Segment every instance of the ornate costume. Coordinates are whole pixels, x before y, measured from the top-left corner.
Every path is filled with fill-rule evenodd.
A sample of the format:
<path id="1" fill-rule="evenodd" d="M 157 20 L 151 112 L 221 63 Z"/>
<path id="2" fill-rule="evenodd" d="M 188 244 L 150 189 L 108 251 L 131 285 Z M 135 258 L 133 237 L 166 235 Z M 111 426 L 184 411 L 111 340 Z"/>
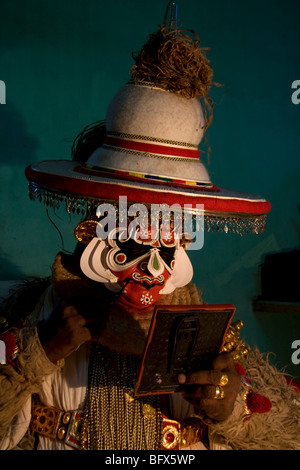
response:
<path id="1" fill-rule="evenodd" d="M 29 325 L 23 329 L 15 331 L 20 351 L 13 365 L 7 364 L 1 367 L 1 448 L 34 448 L 34 431 L 39 433 L 38 449 L 71 449 L 83 445 L 98 448 L 99 442 L 102 449 L 150 449 L 161 448 L 164 440 L 167 448 L 195 449 L 246 449 L 279 450 L 300 449 L 299 436 L 299 399 L 296 389 L 287 383 L 285 376 L 279 372 L 257 351 L 249 351 L 236 332 L 229 331 L 224 349 L 231 349 L 242 374 L 246 374 L 247 384 L 242 383 L 232 416 L 222 423 L 197 417 L 197 412 L 177 393 L 170 395 L 170 402 L 167 407 L 168 415 L 164 412 L 165 404 L 157 403 L 152 396 L 150 402 L 130 398 L 131 383 L 126 383 L 135 376 L 133 364 L 121 364 L 125 355 L 116 352 L 106 357 L 107 348 L 98 345 L 93 352 L 97 357 L 89 376 L 90 347 L 84 344 L 70 356 L 56 365 L 52 364 L 46 356 L 38 338 L 36 327 Z M 58 255 L 53 267 L 53 282 L 41 297 L 30 319 L 33 325 L 39 320 L 47 319 L 56 301 L 57 293 L 67 289 L 67 295 L 78 294 L 86 291 L 86 279 L 82 280 L 63 266 L 62 255 Z M 98 434 L 92 434 L 88 443 L 81 440 L 85 433 L 63 432 L 67 426 L 52 419 L 52 426 L 45 426 L 46 413 L 59 410 L 60 414 L 78 414 L 76 423 L 83 422 L 83 412 L 85 407 L 89 417 L 94 417 L 90 423 L 90 431 L 97 428 Z M 191 284 L 162 297 L 159 302 L 182 304 L 193 304 L 203 302 L 196 287 Z M 112 341 L 123 328 L 128 329 L 116 314 L 119 320 L 108 327 L 107 342 L 112 346 Z M 261 400 L 255 402 L 250 413 L 244 394 L 250 391 L 271 401 L 267 408 Z M 88 382 L 91 388 L 96 381 L 97 386 L 94 390 L 97 395 L 90 398 L 98 404 L 98 409 L 86 402 Z M 103 376 L 96 371 L 100 366 Z M 41 403 L 45 408 L 38 413 Z M 37 418 L 30 426 L 32 416 Z M 152 438 L 160 436 L 159 443 Z M 127 338 L 130 345 L 133 337 Z M 137 355 L 129 355 L 134 360 Z M 107 384 L 104 388 L 101 380 Z M 124 414 L 119 414 L 121 407 Z M 101 389 L 106 397 L 101 395 Z M 133 418 L 133 413 L 139 425 Z M 106 362 L 106 367 L 101 366 Z"/>
<path id="2" fill-rule="evenodd" d="M 52 268 L 52 278 L 23 327 L 8 330 L 2 337 L 6 344 L 6 364 L 1 365 L 0 388 L 0 426 L 1 448 L 76 449 L 134 449 L 300 449 L 299 430 L 299 399 L 295 388 L 256 351 L 250 351 L 239 336 L 240 323 L 231 324 L 222 348 L 232 354 L 242 384 L 230 417 L 223 421 L 209 419 L 179 393 L 163 396 L 135 397 L 132 392 L 138 362 L 146 341 L 155 305 L 201 305 L 203 301 L 196 287 L 191 282 L 194 271 L 185 250 L 202 229 L 244 233 L 258 233 L 264 229 L 266 215 L 271 206 L 264 198 L 219 188 L 211 182 L 205 166 L 200 160 L 198 146 L 211 119 L 212 103 L 208 95 L 212 80 L 212 69 L 197 41 L 177 30 L 176 22 L 171 21 L 150 38 L 136 59 L 131 81 L 120 90 L 110 104 L 105 121 L 85 130 L 73 147 L 73 161 L 48 161 L 35 164 L 26 169 L 31 199 L 44 201 L 48 209 L 65 204 L 68 211 L 82 213 L 83 219 L 74 231 L 79 244 L 74 255 L 58 254 Z M 94 332 L 92 342 L 86 343 L 56 364 L 50 362 L 42 346 L 42 339 L 50 333 L 48 318 L 60 298 L 70 300 L 83 315 L 90 314 L 98 319 L 98 331 Z M 223 372 L 213 399 L 223 400 L 228 384 L 228 376 Z M 172 205 L 172 214 L 167 225 L 162 214 L 151 211 L 158 207 L 163 212 Z"/>

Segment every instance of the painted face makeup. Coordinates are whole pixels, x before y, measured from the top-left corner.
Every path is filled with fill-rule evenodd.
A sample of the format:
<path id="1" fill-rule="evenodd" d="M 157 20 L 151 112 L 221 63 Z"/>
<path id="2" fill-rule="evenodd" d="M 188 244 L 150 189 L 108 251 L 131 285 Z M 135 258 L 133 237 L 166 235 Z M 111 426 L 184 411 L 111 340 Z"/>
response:
<path id="1" fill-rule="evenodd" d="M 161 295 L 171 293 L 177 287 L 183 286 L 192 280 L 193 272 L 191 263 L 184 250 L 180 245 L 180 240 L 176 239 L 172 233 L 168 232 L 164 233 L 161 228 L 154 238 L 150 231 L 143 235 L 137 230 L 133 235 L 123 234 L 118 228 L 111 231 L 107 239 L 103 240 L 96 237 L 91 240 L 82 255 L 80 264 L 82 272 L 88 277 L 98 282 L 104 283 L 108 289 L 116 292 L 118 303 L 126 307 L 132 307 L 136 309 L 144 309 L 155 304 Z"/>
<path id="2" fill-rule="evenodd" d="M 161 237 L 152 239 L 150 232 L 148 237 L 143 239 L 138 237 L 138 232 L 134 238 L 128 237 L 125 241 L 120 237 L 109 241 L 113 247 L 107 257 L 107 264 L 111 272 L 115 275 L 122 290 L 118 302 L 125 305 L 141 309 L 156 303 L 161 294 L 161 292 L 172 275 L 175 265 L 175 254 L 179 247 L 179 243 L 174 239 Z"/>

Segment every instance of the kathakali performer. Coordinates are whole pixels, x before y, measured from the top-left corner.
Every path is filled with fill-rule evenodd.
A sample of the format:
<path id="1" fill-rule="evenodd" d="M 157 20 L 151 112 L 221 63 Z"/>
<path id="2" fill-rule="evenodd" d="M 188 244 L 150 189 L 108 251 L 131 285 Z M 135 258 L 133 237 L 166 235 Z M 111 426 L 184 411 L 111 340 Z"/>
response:
<path id="1" fill-rule="evenodd" d="M 29 283 L 5 301 L 9 328 L 0 335 L 6 346 L 6 364 L 1 364 L 0 385 L 0 425 L 1 449 L 39 449 L 43 450 L 84 449 L 96 450 L 223 449 L 249 450 L 254 449 L 300 449 L 299 428 L 300 407 L 296 389 L 256 350 L 251 350 L 240 338 L 241 321 L 233 321 L 227 331 L 221 350 L 211 361 L 209 367 L 178 374 L 178 387 L 175 393 L 136 396 L 134 392 L 138 368 L 147 340 L 154 310 L 158 306 L 200 306 L 204 304 L 200 292 L 192 282 L 193 272 L 187 248 L 195 236 L 183 230 L 179 237 L 175 229 L 179 215 L 181 227 L 189 216 L 203 225 L 205 230 L 255 234 L 263 231 L 270 204 L 264 198 L 221 188 L 212 183 L 200 156 L 199 145 L 211 120 L 213 104 L 208 95 L 214 72 L 197 39 L 179 29 L 166 23 L 152 35 L 135 58 L 130 80 L 118 91 L 108 107 L 105 120 L 85 129 L 74 142 L 71 160 L 42 161 L 26 168 L 31 199 L 43 201 L 49 209 L 65 205 L 68 212 L 78 211 L 84 215 L 74 232 L 78 243 L 73 254 L 58 253 L 53 265 L 51 278 Z M 161 217 L 151 219 L 151 208 L 176 206 L 167 231 Z M 22 322 L 14 322 L 20 312 Z M 34 309 L 27 311 L 34 301 Z"/>

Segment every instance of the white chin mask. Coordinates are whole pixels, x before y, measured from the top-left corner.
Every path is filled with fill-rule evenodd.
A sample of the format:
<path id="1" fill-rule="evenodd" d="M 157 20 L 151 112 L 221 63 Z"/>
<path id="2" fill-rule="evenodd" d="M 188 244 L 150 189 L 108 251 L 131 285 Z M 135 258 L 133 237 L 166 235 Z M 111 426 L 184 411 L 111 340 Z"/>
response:
<path id="1" fill-rule="evenodd" d="M 138 304 L 140 299 L 145 298 L 145 294 L 149 298 L 153 298 L 154 304 L 158 296 L 171 293 L 178 287 L 182 287 L 186 285 L 192 280 L 193 274 L 193 268 L 189 258 L 184 250 L 176 239 L 171 248 L 171 252 L 172 262 L 166 262 L 163 256 L 163 250 L 167 251 L 169 246 L 162 246 L 158 240 L 152 240 L 145 242 L 138 241 L 136 246 L 131 239 L 129 249 L 127 243 L 127 254 L 123 253 L 125 246 L 124 241 L 116 240 L 116 233 L 113 233 L 105 240 L 96 237 L 91 240 L 85 249 L 81 257 L 80 266 L 83 273 L 89 278 L 94 281 L 103 283 L 108 289 L 117 293 L 121 291 L 124 287 L 124 279 L 130 279 L 131 284 L 131 300 L 134 305 Z M 138 294 L 138 289 L 142 289 L 140 279 L 146 279 L 149 284 L 149 289 L 145 288 L 145 282 L 142 293 Z M 151 279 L 161 279 L 160 286 L 150 287 L 151 283 Z M 132 246 L 138 248 L 138 256 L 132 255 Z M 147 292 L 153 294 L 155 291 L 157 295 L 150 295 L 145 293 Z M 126 297 L 126 287 L 123 294 Z M 130 293 L 127 291 L 127 296 L 130 297 Z M 141 272 L 141 267 L 145 272 Z"/>

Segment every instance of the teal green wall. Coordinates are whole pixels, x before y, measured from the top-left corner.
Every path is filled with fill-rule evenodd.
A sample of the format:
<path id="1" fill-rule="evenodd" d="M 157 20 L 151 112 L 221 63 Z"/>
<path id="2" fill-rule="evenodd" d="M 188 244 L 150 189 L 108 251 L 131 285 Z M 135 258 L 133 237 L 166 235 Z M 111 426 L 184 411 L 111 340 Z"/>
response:
<path id="1" fill-rule="evenodd" d="M 258 315 L 252 312 L 251 299 L 259 293 L 259 266 L 266 254 L 299 248 L 300 231 L 299 205 L 300 147 L 300 107 L 291 102 L 291 83 L 300 78 L 299 0 L 202 0 L 178 0 L 179 26 L 197 31 L 204 47 L 210 47 L 209 57 L 215 70 L 215 80 L 224 85 L 212 91 L 215 102 L 214 120 L 208 134 L 212 151 L 208 169 L 214 184 L 242 191 L 260 194 L 270 200 L 273 207 L 268 219 L 267 230 L 263 235 L 244 237 L 220 234 L 205 234 L 204 249 L 191 255 L 195 268 L 195 283 L 204 289 L 204 299 L 211 303 L 233 302 L 237 308 L 236 317 L 245 320 L 244 335 L 251 345 L 257 344 L 263 351 L 272 350 L 291 372 L 300 376 L 300 365 L 292 368 L 290 347 L 293 340 L 300 339 L 299 316 Z M 131 53 L 139 50 L 144 41 L 163 19 L 167 1 L 157 0 L 146 2 L 135 0 L 112 1 L 90 0 L 11 0 L 0 2 L 0 79 L 6 83 L 6 104 L 0 106 L 0 221 L 1 227 L 0 280 L 19 279 L 33 275 L 49 275 L 53 257 L 61 247 L 59 235 L 47 218 L 43 205 L 28 201 L 24 169 L 28 164 L 45 159 L 69 158 L 72 141 L 85 125 L 104 118 L 107 105 L 117 90 L 128 78 L 128 72 L 133 63 Z M 72 250 L 75 242 L 72 233 L 76 222 L 61 212 L 54 220 L 63 233 L 66 249 Z"/>

